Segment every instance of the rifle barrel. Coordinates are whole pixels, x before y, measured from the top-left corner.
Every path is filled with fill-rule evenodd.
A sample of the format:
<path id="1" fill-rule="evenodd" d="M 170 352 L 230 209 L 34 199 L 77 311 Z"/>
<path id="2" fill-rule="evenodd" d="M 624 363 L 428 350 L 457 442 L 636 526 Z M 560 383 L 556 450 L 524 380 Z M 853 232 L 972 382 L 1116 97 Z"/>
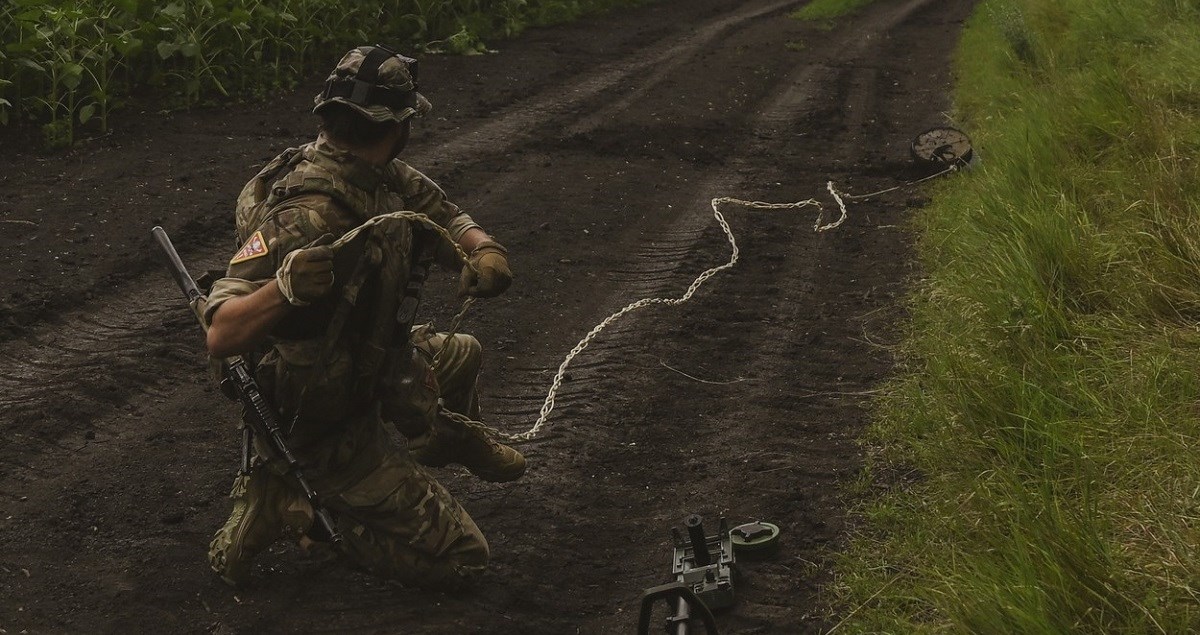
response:
<path id="1" fill-rule="evenodd" d="M 156 225 L 152 230 L 152 234 L 160 249 L 168 260 L 168 269 L 190 305 L 194 302 L 203 294 L 188 272 L 182 260 L 164 229 Z"/>

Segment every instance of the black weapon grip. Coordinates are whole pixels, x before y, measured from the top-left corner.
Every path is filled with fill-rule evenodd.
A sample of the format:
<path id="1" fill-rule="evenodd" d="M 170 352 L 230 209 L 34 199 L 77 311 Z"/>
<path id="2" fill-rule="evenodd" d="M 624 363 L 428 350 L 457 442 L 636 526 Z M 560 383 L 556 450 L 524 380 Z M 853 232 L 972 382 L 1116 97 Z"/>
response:
<path id="1" fill-rule="evenodd" d="M 341 544 L 342 538 L 331 515 L 321 502 L 318 494 L 310 485 L 304 475 L 299 461 L 291 452 L 284 439 L 277 415 L 267 402 L 244 359 L 239 356 L 228 360 L 226 364 L 226 373 L 231 380 L 245 411 L 245 420 L 259 438 L 266 440 L 271 452 L 286 464 L 302 493 L 313 509 L 317 521 L 331 542 L 336 546 Z"/>

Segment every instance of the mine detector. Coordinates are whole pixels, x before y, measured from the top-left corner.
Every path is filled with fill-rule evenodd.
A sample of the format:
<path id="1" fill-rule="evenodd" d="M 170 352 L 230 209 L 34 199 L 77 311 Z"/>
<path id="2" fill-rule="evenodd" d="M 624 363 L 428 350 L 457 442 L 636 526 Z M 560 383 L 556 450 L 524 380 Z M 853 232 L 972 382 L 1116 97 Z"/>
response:
<path id="1" fill-rule="evenodd" d="M 693 514 L 685 518 L 686 539 L 678 528 L 672 527 L 672 573 L 675 578 L 673 582 L 648 589 L 643 593 L 639 614 L 638 635 L 648 635 L 654 603 L 665 600 L 671 608 L 672 614 L 666 619 L 666 632 L 670 635 L 688 635 L 692 618 L 699 617 L 708 635 L 716 635 L 718 631 L 712 611 L 727 608 L 733 605 L 735 599 L 733 587 L 733 567 L 735 560 L 731 535 L 725 519 L 720 519 L 717 534 L 706 535 L 701 516 Z"/>
<path id="2" fill-rule="evenodd" d="M 747 558 L 759 558 L 773 554 L 777 550 L 780 530 L 777 525 L 762 521 L 747 523 L 730 529 L 725 518 L 720 518 L 716 534 L 707 534 L 700 515 L 692 514 L 684 520 L 685 536 L 677 527 L 672 527 L 672 582 L 645 590 L 641 599 L 637 635 L 649 635 L 654 605 L 659 602 L 666 602 L 671 612 L 664 625 L 667 635 L 689 635 L 693 621 L 698 618 L 708 635 L 718 635 L 714 612 L 732 607 L 735 601 L 734 586 L 734 567 L 738 553 Z"/>

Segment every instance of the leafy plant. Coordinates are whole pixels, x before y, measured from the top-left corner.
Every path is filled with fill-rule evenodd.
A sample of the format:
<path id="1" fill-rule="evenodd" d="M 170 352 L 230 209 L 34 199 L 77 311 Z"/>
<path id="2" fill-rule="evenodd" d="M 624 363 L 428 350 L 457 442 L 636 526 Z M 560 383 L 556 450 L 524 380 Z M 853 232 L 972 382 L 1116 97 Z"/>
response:
<path id="1" fill-rule="evenodd" d="M 0 4 L 0 126 L 23 122 L 40 124 L 49 146 L 73 144 L 79 125 L 107 132 L 110 113 L 134 92 L 148 92 L 172 106 L 191 106 L 215 97 L 254 98 L 295 84 L 301 77 L 326 68 L 335 57 L 351 46 L 380 42 L 432 52 L 475 54 L 487 51 L 484 38 L 517 34 L 527 23 L 543 23 L 548 15 L 577 16 L 584 10 L 634 4 L 639 0 L 370 0 L 348 3 L 335 0 L 174 0 L 166 3 L 147 0 L 8 0 Z"/>

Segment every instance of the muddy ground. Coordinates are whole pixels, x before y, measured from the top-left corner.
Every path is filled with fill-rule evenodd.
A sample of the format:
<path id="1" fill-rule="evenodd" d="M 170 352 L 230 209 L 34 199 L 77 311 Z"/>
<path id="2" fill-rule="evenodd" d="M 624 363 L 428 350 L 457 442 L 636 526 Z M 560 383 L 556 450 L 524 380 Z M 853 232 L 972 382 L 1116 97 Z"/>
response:
<path id="1" fill-rule="evenodd" d="M 215 394 L 202 368 L 201 337 L 152 251 L 149 228 L 164 225 L 195 271 L 221 266 L 233 251 L 231 205 L 240 185 L 274 154 L 313 135 L 316 79 L 272 102 L 174 113 L 124 111 L 112 133 L 60 154 L 42 153 L 23 133 L 4 132 L 0 172 L 0 632 L 111 632 L 632 633 L 639 593 L 668 579 L 669 528 L 691 512 L 734 521 L 771 520 L 785 531 L 778 556 L 742 565 L 738 605 L 718 618 L 726 633 L 814 633 L 835 624 L 820 595 L 844 532 L 847 489 L 858 475 L 867 396 L 888 375 L 911 264 L 909 214 L 922 200 L 914 189 L 851 204 L 848 220 L 834 231 L 814 233 L 815 210 L 763 211 L 725 207 L 741 249 L 741 263 L 708 282 L 688 305 L 644 309 L 611 326 L 574 364 L 545 433 L 522 447 L 532 466 L 523 481 L 501 486 L 481 483 L 454 469 L 439 472 L 488 535 L 495 563 L 474 592 L 450 596 L 402 588 L 332 564 L 305 561 L 289 546 L 263 555 L 254 587 L 234 593 L 211 576 L 204 559 L 208 538 L 228 513 L 227 488 L 237 466 L 235 407 Z M 906 144 L 921 129 L 946 122 L 949 57 L 972 0 L 882 0 L 858 15 L 827 25 L 788 19 L 802 0 L 664 0 L 639 9 L 528 33 L 489 56 L 423 59 L 424 87 L 436 110 L 418 126 L 407 159 L 435 179 L 510 249 L 518 281 L 503 298 L 478 303 L 466 324 L 489 351 L 482 387 L 489 421 L 512 433 L 531 425 L 562 356 L 600 319 L 640 296 L 680 294 L 701 270 L 726 261 L 730 250 L 707 205 L 718 195 L 778 202 L 820 198 L 829 221 L 838 214 L 823 185 L 831 178 L 850 191 L 869 192 L 911 178 Z M 424 306 L 442 324 L 455 308 L 450 274 L 439 276 Z"/>

